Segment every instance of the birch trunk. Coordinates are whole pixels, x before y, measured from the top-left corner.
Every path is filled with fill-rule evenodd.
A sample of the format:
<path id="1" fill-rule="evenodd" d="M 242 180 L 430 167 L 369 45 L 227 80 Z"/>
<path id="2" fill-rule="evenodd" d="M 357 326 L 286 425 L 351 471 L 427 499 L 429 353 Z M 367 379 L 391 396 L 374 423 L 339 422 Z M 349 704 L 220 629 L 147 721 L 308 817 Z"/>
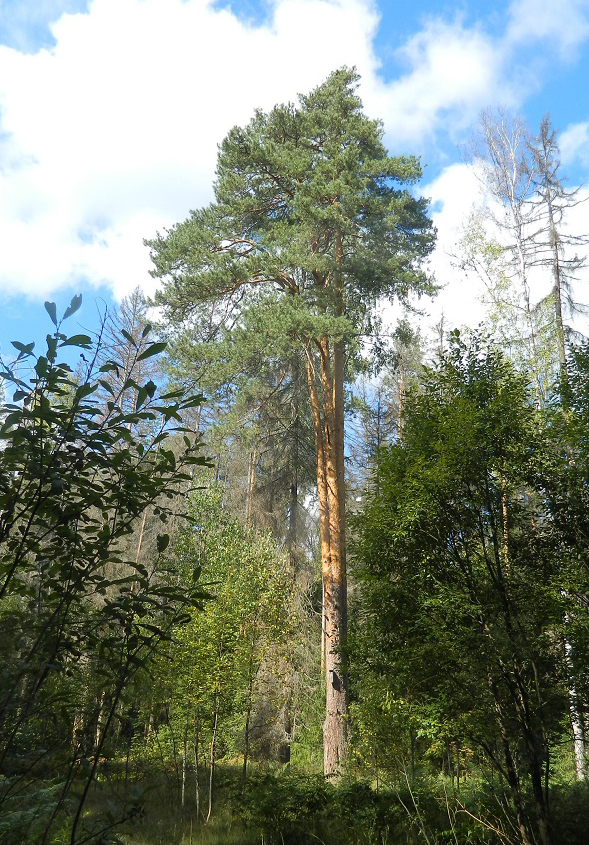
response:
<path id="1" fill-rule="evenodd" d="M 188 740 L 188 710 L 186 710 L 185 717 L 183 740 L 182 763 L 181 797 L 181 806 L 182 812 L 184 812 L 185 804 L 186 786 L 187 764 Z"/>

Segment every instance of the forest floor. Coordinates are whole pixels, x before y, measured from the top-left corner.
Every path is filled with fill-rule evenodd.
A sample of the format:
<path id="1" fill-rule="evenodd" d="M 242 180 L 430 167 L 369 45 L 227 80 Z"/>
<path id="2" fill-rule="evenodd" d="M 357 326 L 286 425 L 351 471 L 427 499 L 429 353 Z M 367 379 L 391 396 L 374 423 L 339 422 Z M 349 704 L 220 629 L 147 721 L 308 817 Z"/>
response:
<path id="1" fill-rule="evenodd" d="M 320 775 L 253 764 L 244 791 L 241 765 L 222 764 L 217 766 L 212 809 L 209 820 L 208 792 L 204 777 L 200 788 L 198 813 L 193 772 L 187 773 L 183 808 L 181 770 L 137 763 L 132 767 L 114 766 L 102 774 L 92 793 L 85 824 L 110 815 L 116 840 L 121 845 L 377 845 L 412 845 L 420 841 L 435 845 L 500 845 L 514 840 L 496 835 L 497 829 L 483 820 L 498 820 L 498 795 L 485 779 L 471 777 L 460 786 L 460 792 L 453 795 L 454 784 L 448 777 L 426 778 L 406 788 L 376 789 L 365 781 L 341 780 L 337 785 L 327 784 Z M 554 845 L 587 845 L 589 825 L 589 784 L 568 782 L 551 789 Z"/>

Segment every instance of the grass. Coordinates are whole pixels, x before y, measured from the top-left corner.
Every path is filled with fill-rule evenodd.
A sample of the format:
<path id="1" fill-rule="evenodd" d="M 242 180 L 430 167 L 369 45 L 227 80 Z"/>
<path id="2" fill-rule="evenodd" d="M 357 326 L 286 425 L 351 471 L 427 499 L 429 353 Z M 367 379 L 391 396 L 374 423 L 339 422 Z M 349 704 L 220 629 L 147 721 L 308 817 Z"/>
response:
<path id="1" fill-rule="evenodd" d="M 376 845 L 408 845 L 427 839 L 431 845 L 476 843 L 480 845 L 499 845 L 499 840 L 485 823 L 476 823 L 475 815 L 497 820 L 501 815 L 494 783 L 473 776 L 461 786 L 458 804 L 453 800 L 450 784 L 441 777 L 420 779 L 413 789 L 373 790 L 365 781 L 343 780 L 336 786 L 328 784 L 319 776 L 290 770 L 273 771 L 265 766 L 252 768 L 246 792 L 242 793 L 241 766 L 219 765 L 212 817 L 206 824 L 202 814 L 197 818 L 192 777 L 188 782 L 184 812 L 180 807 L 177 771 L 147 765 L 144 760 L 125 780 L 123 769 L 113 769 L 97 784 L 92 796 L 87 822 L 110 815 L 118 821 L 135 799 L 137 811 L 131 819 L 116 827 L 117 841 L 123 845 Z M 551 792 L 555 845 L 586 845 L 589 826 L 589 783 L 566 783 Z M 206 809 L 207 794 L 203 788 L 201 800 Z"/>
<path id="2" fill-rule="evenodd" d="M 89 817 L 104 816 L 105 808 L 114 817 L 122 818 L 126 809 L 136 803 L 137 809 L 130 819 L 116 828 L 118 839 L 125 845 L 261 845 L 261 836 L 257 831 L 249 829 L 233 812 L 233 798 L 239 789 L 240 783 L 241 767 L 219 766 L 215 791 L 215 807 L 209 822 L 205 823 L 202 810 L 208 798 L 205 789 L 201 796 L 201 814 L 197 817 L 192 777 L 188 782 L 184 811 L 181 810 L 175 772 L 164 772 L 144 766 L 139 770 L 130 773 L 126 783 L 122 770 L 114 768 L 101 778 L 94 789 L 89 804 Z"/>

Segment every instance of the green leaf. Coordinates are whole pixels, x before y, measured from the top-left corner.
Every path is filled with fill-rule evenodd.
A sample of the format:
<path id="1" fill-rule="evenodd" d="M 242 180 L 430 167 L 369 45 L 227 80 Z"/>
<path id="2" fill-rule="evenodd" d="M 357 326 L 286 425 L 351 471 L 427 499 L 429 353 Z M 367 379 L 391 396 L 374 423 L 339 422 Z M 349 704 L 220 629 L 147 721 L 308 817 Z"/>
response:
<path id="1" fill-rule="evenodd" d="M 102 380 L 99 380 L 99 384 L 108 392 L 113 396 L 115 396 L 115 393 L 111 385 L 105 380 L 100 379 Z"/>
<path id="2" fill-rule="evenodd" d="M 48 361 L 45 356 L 39 356 L 36 363 L 35 367 L 35 371 L 40 378 L 43 378 L 47 373 L 47 369 Z"/>
<path id="3" fill-rule="evenodd" d="M 190 398 L 186 401 L 182 403 L 182 408 L 194 408 L 199 406 L 205 402 L 205 397 L 201 394 L 195 396 Z"/>
<path id="4" fill-rule="evenodd" d="M 172 391 L 162 395 L 160 397 L 162 401 L 167 401 L 172 399 L 176 399 L 183 396 L 185 392 L 183 389 L 178 389 L 173 391 Z"/>
<path id="5" fill-rule="evenodd" d="M 137 392 L 137 397 L 136 401 L 135 410 L 136 412 L 140 408 L 147 398 L 148 393 L 146 387 L 140 387 Z"/>
<path id="6" fill-rule="evenodd" d="M 55 358 L 56 354 L 57 346 L 57 338 L 50 335 L 47 335 L 46 339 L 47 343 L 47 348 L 48 352 L 47 356 L 49 361 L 53 362 Z"/>
<path id="7" fill-rule="evenodd" d="M 98 384 L 91 384 L 87 383 L 80 386 L 76 391 L 76 395 L 78 399 L 82 399 L 86 397 L 92 393 L 98 388 Z"/>
<path id="8" fill-rule="evenodd" d="M 122 328 L 121 331 L 122 335 L 126 338 L 129 343 L 131 343 L 134 348 L 137 348 L 137 344 L 135 340 L 129 332 Z"/>
<path id="9" fill-rule="evenodd" d="M 57 327 L 57 323 L 56 306 L 55 302 L 45 301 L 44 305 L 45 309 L 49 315 L 54 325 Z"/>
<path id="10" fill-rule="evenodd" d="M 168 547 L 170 539 L 168 534 L 157 534 L 157 550 L 160 555 Z"/>
<path id="11" fill-rule="evenodd" d="M 91 345 L 92 341 L 90 337 L 86 335 L 82 334 L 78 334 L 70 337 L 63 341 L 60 345 L 60 347 L 71 346 L 79 346 L 84 348 L 88 348 Z"/>
<path id="12" fill-rule="evenodd" d="M 11 341 L 12 345 L 23 355 L 31 355 L 35 345 L 34 341 L 26 345 L 18 341 Z"/>
<path id="13" fill-rule="evenodd" d="M 82 295 L 78 294 L 73 297 L 70 303 L 63 316 L 64 320 L 68 318 L 74 314 L 80 307 L 82 303 Z"/>
<path id="14" fill-rule="evenodd" d="M 162 352 L 166 347 L 168 343 L 162 342 L 158 342 L 152 344 L 146 349 L 141 353 L 137 356 L 137 361 L 140 361 Z"/>
<path id="15" fill-rule="evenodd" d="M 151 324 L 147 323 L 144 328 L 142 332 L 142 338 L 144 338 L 148 335 L 152 328 Z"/>

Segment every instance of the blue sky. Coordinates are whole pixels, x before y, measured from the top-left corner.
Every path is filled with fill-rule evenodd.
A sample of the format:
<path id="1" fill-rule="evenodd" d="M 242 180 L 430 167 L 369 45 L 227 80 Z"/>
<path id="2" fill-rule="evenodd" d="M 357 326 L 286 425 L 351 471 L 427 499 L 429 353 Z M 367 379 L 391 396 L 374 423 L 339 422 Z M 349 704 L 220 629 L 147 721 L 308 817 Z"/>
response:
<path id="1" fill-rule="evenodd" d="M 503 105 L 524 116 L 534 128 L 547 110 L 561 134 L 564 170 L 573 186 L 589 180 L 589 0 L 530 0 L 403 3 L 367 0 L 242 0 L 231 3 L 205 0 L 0 0 L 0 351 L 9 355 L 10 341 L 40 338 L 50 327 L 41 302 L 53 298 L 62 311 L 74 293 L 82 292 L 85 303 L 75 319 L 86 328 L 95 325 L 103 302 L 110 305 L 138 284 L 152 292 L 148 255 L 141 242 L 210 200 L 217 144 L 232 125 L 247 122 L 255 107 L 269 108 L 319 84 L 331 70 L 343 64 L 356 65 L 363 76 L 360 91 L 367 113 L 382 118 L 390 152 L 419 154 L 426 168 L 421 190 L 432 199 L 440 241 L 432 266 L 446 290 L 427 310 L 424 325 L 432 325 L 442 308 L 451 322 L 465 322 L 479 314 L 474 286 L 458 281 L 448 259 L 480 188 L 460 153 L 481 110 Z"/>

